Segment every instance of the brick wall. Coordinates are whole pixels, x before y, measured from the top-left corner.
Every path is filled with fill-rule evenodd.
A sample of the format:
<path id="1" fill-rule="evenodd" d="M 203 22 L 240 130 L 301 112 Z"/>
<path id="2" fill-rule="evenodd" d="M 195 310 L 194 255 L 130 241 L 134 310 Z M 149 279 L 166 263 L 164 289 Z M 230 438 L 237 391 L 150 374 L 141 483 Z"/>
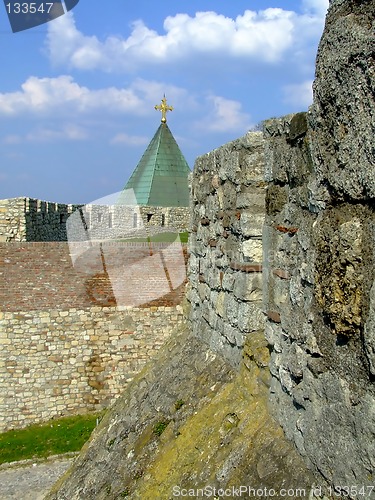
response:
<path id="1" fill-rule="evenodd" d="M 112 242 L 85 248 L 78 243 L 70 247 L 66 242 L 20 242 L 18 243 L 0 243 L 0 311 L 17 311 L 77 308 L 94 306 L 141 305 L 149 303 L 167 305 L 173 305 L 180 303 L 184 293 L 186 252 L 186 246 L 177 245 L 159 244 Z M 75 259 L 75 266 L 72 265 L 71 254 Z"/>
<path id="2" fill-rule="evenodd" d="M 181 303 L 185 291 L 187 254 L 186 245 L 110 242 L 87 247 L 87 243 L 45 242 L 15 242 L 0 244 L 0 431 L 42 421 L 58 416 L 100 409 L 111 403 L 120 393 L 129 381 L 152 356 L 183 318 Z"/>

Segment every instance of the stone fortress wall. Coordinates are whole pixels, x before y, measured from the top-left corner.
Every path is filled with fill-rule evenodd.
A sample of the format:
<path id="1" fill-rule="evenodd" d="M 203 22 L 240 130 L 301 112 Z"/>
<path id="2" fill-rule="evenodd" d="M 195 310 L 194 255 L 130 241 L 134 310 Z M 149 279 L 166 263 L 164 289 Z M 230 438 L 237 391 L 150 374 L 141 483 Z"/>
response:
<path id="1" fill-rule="evenodd" d="M 182 306 L 158 306 L 140 308 L 121 306 L 103 307 L 97 306 L 80 308 L 33 310 L 23 310 L 15 312 L 0 312 L 0 341 L 1 345 L 0 366 L 0 432 L 62 416 L 100 410 L 111 404 L 122 392 L 128 383 L 154 355 L 176 326 L 183 322 Z"/>
<path id="2" fill-rule="evenodd" d="M 252 133 L 197 159 L 192 181 L 192 230 L 189 242 L 188 303 L 187 316 L 194 334 L 205 341 L 218 356 L 206 351 L 206 360 L 224 357 L 236 368 L 242 354 L 257 361 L 257 366 L 267 366 L 267 356 L 258 356 L 264 345 L 258 338 L 265 333 L 271 357 L 269 378 L 263 377 L 257 382 L 269 388 L 270 410 L 312 471 L 318 485 L 331 487 L 316 495 L 341 498 L 374 498 L 375 456 L 375 356 L 375 218 L 374 83 L 375 1 L 331 0 L 318 55 L 313 105 L 309 111 L 264 122 L 264 135 Z M 132 418 L 138 424 L 139 408 L 147 408 L 159 400 L 158 387 L 151 382 L 152 392 L 139 386 L 142 402 L 127 414 L 127 403 L 138 395 L 126 393 L 122 403 L 102 426 L 59 492 L 55 492 L 48 498 L 66 498 L 66 490 L 73 496 L 85 488 L 100 492 L 118 479 L 118 470 L 124 471 L 134 459 L 126 461 L 122 436 Z M 225 464 L 219 468 L 209 449 L 204 462 L 209 480 L 224 476 L 229 469 L 237 477 L 242 459 L 247 459 L 242 443 L 248 439 L 240 418 L 237 433 L 220 442 L 222 449 L 229 448 Z M 284 460 L 291 459 L 283 448 L 275 461 L 266 450 L 249 475 L 263 484 L 273 480 Z M 194 485 L 197 479 L 195 464 L 202 461 L 201 449 L 194 461 L 189 454 L 192 446 L 190 438 L 168 449 L 167 462 L 183 457 L 183 471 L 176 481 L 185 481 L 187 455 Z M 106 443 L 110 430 L 119 444 L 116 452 L 107 450 Z M 155 485 L 160 486 L 160 472 L 153 461 L 146 470 L 155 474 Z M 162 363 L 175 367 L 175 353 L 171 360 L 165 352 Z M 271 437 L 257 428 L 259 439 L 266 442 Z M 188 358 L 183 375 L 192 373 Z M 245 387 L 237 388 L 241 399 L 245 398 Z M 220 424 L 219 435 L 225 426 L 218 410 Z M 259 385 L 255 384 L 251 394 L 258 393 Z M 205 413 L 203 431 L 208 427 Z"/>
<path id="3" fill-rule="evenodd" d="M 374 469 L 375 395 L 373 384 L 375 343 L 374 326 L 374 289 L 375 221 L 373 210 L 366 200 L 334 200 L 323 182 L 319 182 L 313 158 L 314 142 L 310 115 L 300 113 L 265 122 L 264 134 L 251 133 L 196 160 L 192 188 L 193 214 L 189 248 L 190 256 L 188 278 L 189 319 L 193 332 L 234 366 L 239 366 L 246 337 L 264 329 L 271 353 L 271 375 L 270 400 L 274 414 L 309 466 L 331 484 L 341 485 L 356 484 L 372 487 Z M 348 184 L 353 175 L 348 171 Z M 267 186 L 263 180 L 266 171 Z"/>
<path id="4" fill-rule="evenodd" d="M 138 206 L 98 205 L 93 204 L 79 205 L 70 205 L 44 201 L 25 197 L 0 200 L 0 242 L 29 241 L 67 241 L 67 239 L 98 239 L 102 238 L 109 239 L 133 236 L 141 233 L 144 227 L 151 234 L 167 230 L 179 232 L 188 232 L 190 214 L 189 207 L 153 207 L 144 205 Z M 72 230 L 68 236 L 67 231 L 67 220 L 75 212 L 75 226 L 81 226 L 78 231 Z"/>
<path id="5" fill-rule="evenodd" d="M 374 82 L 373 59 L 375 6 L 373 1 L 334 0 L 331 4 L 318 56 L 314 103 L 308 114 L 302 113 L 264 122 L 264 134 L 252 133 L 197 159 L 192 181 L 192 224 L 189 251 L 188 319 L 195 334 L 234 365 L 239 365 L 245 337 L 264 329 L 271 354 L 271 375 L 270 400 L 273 413 L 283 427 L 286 434 L 315 473 L 332 486 L 373 487 L 375 427 L 374 357 L 375 347 L 375 227 L 374 204 L 375 199 L 373 94 Z M 357 495 L 354 490 L 347 497 Z"/>
<path id="6" fill-rule="evenodd" d="M 316 117 L 313 110 L 308 114 L 303 113 L 265 122 L 266 158 L 266 174 L 269 181 L 266 200 L 267 213 L 264 230 L 264 310 L 267 315 L 266 337 L 271 347 L 271 359 L 270 368 L 273 378 L 270 395 L 272 406 L 289 439 L 294 442 L 298 450 L 312 469 L 321 474 L 331 484 L 372 486 L 374 473 L 375 393 L 373 382 L 375 341 L 374 330 L 374 292 L 375 219 L 371 202 L 365 198 L 354 200 L 348 192 L 344 199 L 336 195 L 319 173 L 319 165 L 315 156 L 318 149 Z M 347 169 L 347 186 L 352 180 L 352 172 Z"/>
<path id="7" fill-rule="evenodd" d="M 102 409 L 117 397 L 129 381 L 155 353 L 174 328 L 182 322 L 182 310 L 180 304 L 184 296 L 186 250 L 180 245 L 165 243 L 142 243 L 108 242 L 101 245 L 101 255 L 96 247 L 92 247 L 81 255 L 77 265 L 73 266 L 69 246 L 67 242 L 16 242 L 0 244 L 0 431 L 50 419 L 59 416 Z M 115 287 L 113 276 L 121 275 L 121 290 Z M 104 267 L 100 257 L 104 255 Z M 134 301 L 134 289 L 138 297 Z"/>
<path id="8" fill-rule="evenodd" d="M 0 200 L 0 242 L 21 241 L 66 241 L 66 221 L 70 214 L 80 206 L 54 203 L 25 197 L 20 197 L 16 198 Z"/>
<path id="9" fill-rule="evenodd" d="M 267 320 L 266 335 L 272 347 L 271 371 L 274 378 L 271 389 L 271 398 L 277 417 L 305 460 L 332 485 L 366 485 L 366 494 L 372 498 L 375 473 L 375 387 L 375 213 L 374 86 L 375 2 L 336 0 L 331 3 L 317 57 L 314 102 L 308 113 L 265 123 L 268 190 L 264 245 L 265 261 L 271 261 L 284 270 L 285 278 L 276 286 L 276 278 L 270 271 L 264 278 L 266 283 L 265 306 L 276 313 Z M 353 487 L 349 495 L 356 495 Z"/>
<path id="10" fill-rule="evenodd" d="M 194 333 L 205 340 L 212 349 L 223 354 L 236 366 L 240 363 L 245 337 L 251 332 L 262 330 L 264 326 L 264 316 L 262 312 L 262 230 L 265 208 L 264 153 L 264 140 L 261 132 L 254 132 L 215 150 L 197 159 L 195 166 L 192 187 L 192 229 L 189 239 L 189 288 L 187 298 L 190 305 L 190 321 Z"/>
<path id="11" fill-rule="evenodd" d="M 337 0 L 330 7 L 318 55 L 313 105 L 309 111 L 264 122 L 264 138 L 259 134 L 250 134 L 197 159 L 192 183 L 193 213 L 190 245 L 189 286 L 190 319 L 193 331 L 236 366 L 239 362 L 245 334 L 264 328 L 260 310 L 264 312 L 266 336 L 271 354 L 270 370 L 272 375 L 270 398 L 273 413 L 310 468 L 327 483 L 336 487 L 353 486 L 345 496 L 356 498 L 356 488 L 372 499 L 375 473 L 375 388 L 375 226 L 374 203 L 375 198 L 374 107 L 374 33 L 375 3 L 370 1 L 360 2 Z M 260 247 L 264 185 L 267 181 L 265 205 L 266 214 L 263 231 L 263 266 L 261 274 Z M 261 280 L 263 280 L 263 303 L 261 299 Z"/>
<path id="12" fill-rule="evenodd" d="M 20 197 L 0 201 L 0 388 L 0 431 L 42 421 L 62 415 L 101 409 L 115 399 L 127 383 L 155 353 L 174 328 L 182 322 L 181 304 L 185 289 L 187 252 L 176 234 L 189 230 L 189 207 L 164 207 L 104 205 L 67 205 Z M 134 241 L 134 237 L 152 236 L 161 232 L 172 232 L 176 241 L 163 243 Z M 133 241 L 122 241 L 130 237 Z"/>

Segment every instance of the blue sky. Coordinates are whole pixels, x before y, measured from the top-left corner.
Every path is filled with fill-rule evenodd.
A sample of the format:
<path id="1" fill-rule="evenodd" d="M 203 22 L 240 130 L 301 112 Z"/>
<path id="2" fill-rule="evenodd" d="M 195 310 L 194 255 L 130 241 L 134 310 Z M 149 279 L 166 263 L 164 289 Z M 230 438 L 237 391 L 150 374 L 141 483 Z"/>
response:
<path id="1" fill-rule="evenodd" d="M 196 157 L 240 136 L 264 119 L 307 109 L 312 99 L 311 85 L 317 48 L 323 29 L 328 0 L 206 0 L 163 0 L 159 2 L 115 0 L 80 0 L 79 4 L 69 13 L 51 22 L 29 30 L 12 34 L 4 8 L 0 13 L 1 72 L 0 85 L 0 198 L 26 196 L 64 203 L 86 203 L 122 189 L 160 123 L 160 114 L 153 109 L 165 94 L 174 111 L 168 114 L 168 124 L 191 168 Z"/>

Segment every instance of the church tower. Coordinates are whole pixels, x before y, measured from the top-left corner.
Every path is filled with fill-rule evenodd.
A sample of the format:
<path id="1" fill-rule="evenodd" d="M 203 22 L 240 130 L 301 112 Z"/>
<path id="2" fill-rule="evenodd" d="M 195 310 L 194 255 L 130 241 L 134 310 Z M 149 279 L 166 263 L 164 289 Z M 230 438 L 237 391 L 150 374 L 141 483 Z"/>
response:
<path id="1" fill-rule="evenodd" d="M 166 116 L 168 111 L 172 111 L 173 107 L 168 105 L 165 95 L 160 105 L 156 105 L 155 109 L 161 111 L 162 116 L 160 125 L 138 164 L 125 186 L 124 190 L 133 189 L 138 205 L 153 207 L 189 207 L 189 183 L 188 179 L 191 171 L 181 151 L 168 126 Z"/>

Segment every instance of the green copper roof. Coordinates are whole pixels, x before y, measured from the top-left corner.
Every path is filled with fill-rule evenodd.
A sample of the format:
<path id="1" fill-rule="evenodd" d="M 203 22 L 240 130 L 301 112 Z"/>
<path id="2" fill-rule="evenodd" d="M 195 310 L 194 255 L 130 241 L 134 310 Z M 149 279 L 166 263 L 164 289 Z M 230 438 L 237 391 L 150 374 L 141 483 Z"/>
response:
<path id="1" fill-rule="evenodd" d="M 179 206 L 189 206 L 189 198 L 188 177 L 190 169 L 175 140 L 167 124 L 162 122 L 159 127 L 124 189 L 133 189 L 138 205 L 162 206 L 166 207 Z"/>

